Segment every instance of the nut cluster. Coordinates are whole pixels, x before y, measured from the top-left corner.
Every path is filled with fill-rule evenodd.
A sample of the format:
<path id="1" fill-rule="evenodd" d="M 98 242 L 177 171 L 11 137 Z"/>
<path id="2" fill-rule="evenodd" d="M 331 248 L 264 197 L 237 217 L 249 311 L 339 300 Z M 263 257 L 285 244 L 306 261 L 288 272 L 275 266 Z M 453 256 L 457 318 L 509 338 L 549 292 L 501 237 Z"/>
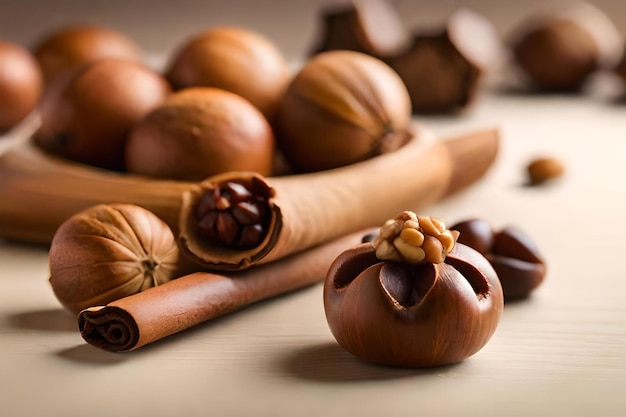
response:
<path id="1" fill-rule="evenodd" d="M 198 229 L 201 235 L 213 243 L 235 248 L 251 248 L 260 244 L 266 234 L 269 220 L 269 215 L 266 198 L 253 192 L 250 188 L 243 184 L 230 181 L 215 188 L 206 190 L 202 195 L 196 209 L 196 213 Z"/>
<path id="2" fill-rule="evenodd" d="M 378 260 L 385 260 L 412 263 L 441 263 L 454 247 L 459 233 L 453 230 L 447 230 L 444 223 L 440 219 L 429 216 L 417 216 L 414 212 L 404 211 L 395 218 L 387 221 L 381 228 L 378 236 L 373 242 Z"/>

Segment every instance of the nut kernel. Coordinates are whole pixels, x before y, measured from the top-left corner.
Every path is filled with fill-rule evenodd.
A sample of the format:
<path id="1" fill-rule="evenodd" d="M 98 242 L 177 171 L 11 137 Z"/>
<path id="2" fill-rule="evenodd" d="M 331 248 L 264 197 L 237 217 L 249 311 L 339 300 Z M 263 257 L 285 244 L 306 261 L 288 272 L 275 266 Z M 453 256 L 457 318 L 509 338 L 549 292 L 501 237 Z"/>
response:
<path id="1" fill-rule="evenodd" d="M 387 240 L 381 240 L 376 246 L 376 257 L 380 259 L 393 260 L 398 261 L 402 261 L 395 247 Z"/>
<path id="2" fill-rule="evenodd" d="M 453 248 L 460 233 L 447 230 L 444 223 L 439 219 L 432 217 L 419 217 L 411 211 L 403 211 L 395 219 L 386 221 L 380 230 L 379 235 L 372 243 L 376 250 L 377 259 L 415 263 L 442 263 L 448 254 Z"/>
<path id="3" fill-rule="evenodd" d="M 460 234 L 456 231 L 445 230 L 445 231 L 438 235 L 437 238 L 441 243 L 445 252 L 449 253 L 453 248 L 459 235 Z"/>
<path id="4" fill-rule="evenodd" d="M 400 232 L 399 238 L 404 241 L 408 244 L 414 246 L 418 246 L 418 247 L 422 245 L 424 241 L 424 235 L 420 232 L 414 228 L 405 228 Z"/>
<path id="5" fill-rule="evenodd" d="M 426 255 L 425 251 L 421 247 L 413 245 L 409 243 L 400 237 L 393 240 L 393 245 L 401 257 L 408 262 L 413 263 L 420 263 L 425 259 Z"/>
<path id="6" fill-rule="evenodd" d="M 444 250 L 443 246 L 440 241 L 436 238 L 432 236 L 426 236 L 422 247 L 428 258 L 434 263 L 441 263 L 445 258 Z"/>

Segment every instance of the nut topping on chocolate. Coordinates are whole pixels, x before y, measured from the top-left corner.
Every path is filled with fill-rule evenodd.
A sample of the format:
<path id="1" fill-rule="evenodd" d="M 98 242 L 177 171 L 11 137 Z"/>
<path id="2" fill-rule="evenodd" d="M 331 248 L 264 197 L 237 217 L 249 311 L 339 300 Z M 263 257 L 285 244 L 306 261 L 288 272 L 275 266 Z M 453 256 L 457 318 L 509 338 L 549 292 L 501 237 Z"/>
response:
<path id="1" fill-rule="evenodd" d="M 453 230 L 447 230 L 444 223 L 435 217 L 428 217 L 417 216 L 414 212 L 404 211 L 395 218 L 386 222 L 381 228 L 378 236 L 372 243 L 376 250 L 376 255 L 378 259 L 416 264 L 421 263 L 441 263 L 454 247 L 459 233 Z"/>

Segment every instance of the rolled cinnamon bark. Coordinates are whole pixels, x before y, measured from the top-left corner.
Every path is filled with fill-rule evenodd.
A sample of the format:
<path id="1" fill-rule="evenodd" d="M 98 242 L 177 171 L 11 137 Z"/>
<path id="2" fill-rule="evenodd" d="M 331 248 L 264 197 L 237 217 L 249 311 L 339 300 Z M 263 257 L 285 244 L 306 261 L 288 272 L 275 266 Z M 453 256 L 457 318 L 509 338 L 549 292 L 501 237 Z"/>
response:
<path id="1" fill-rule="evenodd" d="M 361 242 L 362 238 L 376 229 L 370 229 L 351 234 L 276 262 L 241 272 L 222 275 L 205 272 L 196 272 L 139 293 L 115 301 L 105 306 L 93 307 L 82 311 L 78 318 L 79 329 L 84 340 L 99 348 L 110 351 L 127 351 L 135 349 L 219 316 L 242 308 L 256 302 L 314 284 L 322 281 L 331 262 L 344 250 Z"/>
<path id="2" fill-rule="evenodd" d="M 270 262 L 355 231 L 378 225 L 405 209 L 415 210 L 440 199 L 450 191 L 458 190 L 479 178 L 493 162 L 497 153 L 499 139 L 497 130 L 478 132 L 445 142 L 439 140 L 427 129 L 416 127 L 415 133 L 402 148 L 396 151 L 341 168 L 290 177 L 265 178 L 252 173 L 232 172 L 210 178 L 184 192 L 179 228 L 179 242 L 183 253 L 195 262 L 208 268 L 222 270 L 242 270 L 254 265 Z"/>

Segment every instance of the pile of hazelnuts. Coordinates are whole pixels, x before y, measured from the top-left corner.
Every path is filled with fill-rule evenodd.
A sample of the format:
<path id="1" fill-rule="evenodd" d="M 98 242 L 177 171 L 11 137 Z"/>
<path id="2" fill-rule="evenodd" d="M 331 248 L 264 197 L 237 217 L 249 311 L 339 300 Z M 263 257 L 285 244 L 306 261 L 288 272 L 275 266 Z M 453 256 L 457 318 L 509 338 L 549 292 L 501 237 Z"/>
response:
<path id="1" fill-rule="evenodd" d="M 142 61 L 139 47 L 122 33 L 104 27 L 76 26 L 62 29 L 46 37 L 31 53 L 17 46 L 6 45 L 0 61 L 13 66 L 21 78 L 9 77 L 0 84 L 11 86 L 10 95 L 0 90 L 0 96 L 7 97 L 0 106 L 22 110 L 3 126 L 12 127 L 37 107 L 40 123 L 32 138 L 35 145 L 49 154 L 93 167 L 155 178 L 189 181 L 199 181 L 222 172 L 247 171 L 267 176 L 317 171 L 341 167 L 396 149 L 405 143 L 411 119 L 411 107 L 407 91 L 397 74 L 383 62 L 366 54 L 350 51 L 333 51 L 311 58 L 295 75 L 277 47 L 260 34 L 237 27 L 214 27 L 192 37 L 178 48 L 162 71 L 155 70 Z"/>

